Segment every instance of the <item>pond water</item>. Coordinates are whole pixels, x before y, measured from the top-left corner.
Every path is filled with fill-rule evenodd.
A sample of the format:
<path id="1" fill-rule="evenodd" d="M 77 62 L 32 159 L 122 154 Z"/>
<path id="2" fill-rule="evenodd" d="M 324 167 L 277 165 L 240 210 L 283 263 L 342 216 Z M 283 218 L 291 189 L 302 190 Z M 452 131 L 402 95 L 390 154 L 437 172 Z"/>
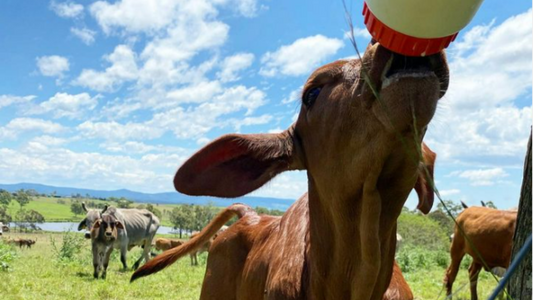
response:
<path id="1" fill-rule="evenodd" d="M 59 232 L 72 231 L 77 231 L 77 226 L 78 228 L 79 223 L 67 222 L 48 222 L 44 223 L 36 224 L 38 227 L 45 231 Z M 174 233 L 174 229 L 170 227 L 162 226 L 160 226 L 157 232 L 157 233 L 164 234 L 172 234 Z M 15 224 L 14 223 L 10 223 L 10 227 L 14 228 Z"/>

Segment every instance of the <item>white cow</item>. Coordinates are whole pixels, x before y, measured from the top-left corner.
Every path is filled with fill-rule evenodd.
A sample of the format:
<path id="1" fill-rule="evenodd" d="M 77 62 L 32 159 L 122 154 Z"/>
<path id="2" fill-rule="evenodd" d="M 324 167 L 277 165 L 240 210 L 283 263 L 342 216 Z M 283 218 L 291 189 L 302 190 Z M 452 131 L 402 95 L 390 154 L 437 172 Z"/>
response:
<path id="1" fill-rule="evenodd" d="M 87 213 L 85 218 L 80 223 L 78 227 L 78 231 L 84 229 L 91 230 L 92 226 L 96 220 L 101 219 L 103 214 L 109 214 L 113 216 L 124 225 L 124 229 L 118 229 L 118 237 L 112 247 L 120 250 L 121 255 L 121 259 L 124 269 L 128 268 L 126 257 L 127 251 L 136 246 L 140 246 L 144 248 L 143 254 L 135 263 L 133 267 L 134 270 L 138 268 L 142 260 L 146 262 L 149 260 L 149 255 L 151 247 L 151 243 L 160 225 L 160 220 L 151 212 L 145 209 L 123 209 L 112 207 L 106 207 L 101 211 L 93 209 L 88 210 L 83 202 L 82 207 Z M 91 238 L 87 232 L 86 238 Z"/>

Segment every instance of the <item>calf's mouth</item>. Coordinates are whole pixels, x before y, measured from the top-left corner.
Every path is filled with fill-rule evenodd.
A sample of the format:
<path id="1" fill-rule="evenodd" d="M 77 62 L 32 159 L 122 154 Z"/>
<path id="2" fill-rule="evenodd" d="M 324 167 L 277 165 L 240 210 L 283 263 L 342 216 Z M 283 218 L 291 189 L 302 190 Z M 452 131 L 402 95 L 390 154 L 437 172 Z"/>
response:
<path id="1" fill-rule="evenodd" d="M 436 76 L 434 71 L 435 63 L 430 57 L 410 57 L 394 53 L 392 53 L 382 73 L 381 79 L 382 83 L 381 89 L 384 89 L 403 78 L 422 78 Z"/>

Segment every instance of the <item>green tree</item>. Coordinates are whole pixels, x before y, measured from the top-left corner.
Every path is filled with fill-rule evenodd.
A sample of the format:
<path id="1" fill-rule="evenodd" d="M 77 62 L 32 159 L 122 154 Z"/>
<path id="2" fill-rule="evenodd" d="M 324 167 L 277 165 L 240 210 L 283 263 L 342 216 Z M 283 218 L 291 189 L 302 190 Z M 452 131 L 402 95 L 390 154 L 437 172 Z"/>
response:
<path id="1" fill-rule="evenodd" d="M 443 200 L 444 203 L 448 209 L 454 217 L 455 218 L 463 209 L 461 205 L 462 204 L 456 204 L 454 201 L 450 200 Z M 437 205 L 437 210 L 439 210 L 447 214 L 446 210 L 441 202 L 440 201 Z"/>
<path id="2" fill-rule="evenodd" d="M 39 223 L 44 223 L 45 221 L 45 219 L 43 215 L 42 215 L 38 212 L 34 210 L 30 210 L 26 212 L 25 217 L 25 221 L 32 224 Z"/>
<path id="3" fill-rule="evenodd" d="M 13 198 L 11 193 L 5 190 L 0 190 L 0 205 L 4 207 L 7 207 L 10 203 Z"/>
<path id="4" fill-rule="evenodd" d="M 256 213 L 262 215 L 260 214 L 264 214 L 269 215 L 270 213 L 270 211 L 266 208 L 258 206 L 256 206 L 255 209 Z"/>
<path id="5" fill-rule="evenodd" d="M 211 220 L 214 216 L 214 206 L 212 202 L 205 206 L 197 205 L 194 208 L 194 214 L 195 218 L 193 220 L 193 227 L 192 229 L 196 230 L 200 230 L 204 228 Z"/>
<path id="6" fill-rule="evenodd" d="M 121 198 L 117 200 L 117 207 L 120 208 L 130 208 L 133 201 L 127 199 L 123 197 L 121 197 Z"/>
<path id="7" fill-rule="evenodd" d="M 12 217 L 11 215 L 7 213 L 7 208 L 6 206 L 2 206 L 1 208 L 0 206 L 0 222 L 4 223 L 5 224 L 10 223 L 12 221 Z"/>
<path id="8" fill-rule="evenodd" d="M 440 210 L 436 210 L 428 214 L 428 217 L 433 220 L 437 222 L 441 227 L 441 228 L 445 230 L 446 234 L 446 235 L 450 236 L 453 232 L 454 228 L 454 223 L 452 219 L 448 216 L 448 214 Z"/>
<path id="9" fill-rule="evenodd" d="M 190 229 L 190 225 L 192 222 L 191 215 L 190 217 L 190 212 L 192 211 L 188 205 L 182 205 L 175 207 L 172 211 L 170 215 L 170 220 L 172 224 L 173 224 L 175 228 L 179 229 L 179 233 L 181 239 L 182 238 L 182 234 L 184 229 Z"/>
<path id="10" fill-rule="evenodd" d="M 73 202 L 72 203 L 70 207 L 71 211 L 71 212 L 75 214 L 75 216 L 81 215 L 85 213 L 84 209 L 83 209 L 82 205 L 79 201 L 75 201 Z"/>
<path id="11" fill-rule="evenodd" d="M 162 218 L 162 214 L 160 210 L 154 207 L 155 206 L 151 204 L 147 204 L 146 207 L 147 210 L 151 212 L 155 215 L 161 220 Z"/>
<path id="12" fill-rule="evenodd" d="M 486 202 L 485 203 L 486 207 L 493 208 L 493 209 L 497 209 L 496 205 L 492 202 L 494 201 L 488 201 Z"/>
<path id="13" fill-rule="evenodd" d="M 21 209 L 31 201 L 31 197 L 30 196 L 27 192 L 22 189 L 20 190 L 18 190 L 15 195 L 14 198 L 18 203 L 19 204 Z"/>
<path id="14" fill-rule="evenodd" d="M 442 250 L 446 251 L 449 247 L 449 238 L 437 222 L 426 216 L 416 213 L 402 213 L 398 219 L 397 232 L 401 235 L 403 239 L 402 243 L 406 245 L 418 246 L 430 250 L 440 251 Z"/>

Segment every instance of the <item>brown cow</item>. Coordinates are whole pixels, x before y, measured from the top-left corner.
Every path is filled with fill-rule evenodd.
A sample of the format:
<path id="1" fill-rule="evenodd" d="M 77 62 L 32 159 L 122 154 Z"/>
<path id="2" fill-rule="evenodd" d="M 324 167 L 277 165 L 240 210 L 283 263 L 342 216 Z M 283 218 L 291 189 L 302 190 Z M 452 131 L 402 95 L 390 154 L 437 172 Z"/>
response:
<path id="1" fill-rule="evenodd" d="M 217 238 L 211 246 L 200 299 L 340 299 L 381 300 L 391 280 L 393 272 L 397 219 L 408 196 L 420 176 L 427 176 L 426 170 L 420 167 L 419 149 L 428 124 L 434 114 L 438 100 L 447 89 L 448 71 L 443 53 L 419 58 L 407 57 L 394 54 L 373 41 L 361 60 L 343 60 L 321 67 L 311 75 L 304 87 L 300 114 L 295 124 L 279 134 L 226 135 L 210 143 L 185 162 L 176 173 L 174 184 L 177 191 L 190 195 L 207 195 L 221 197 L 239 197 L 258 189 L 279 173 L 290 170 L 307 170 L 309 192 L 293 204 L 282 217 L 260 216 L 245 209 L 240 205 L 228 207 L 193 239 L 181 246 L 162 253 L 133 274 L 132 280 L 160 270 L 208 241 L 231 216 L 242 214 L 241 218 Z M 433 191 L 427 181 L 425 187 L 418 187 L 421 210 L 428 212 L 432 205 Z"/>
<path id="2" fill-rule="evenodd" d="M 25 246 L 28 248 L 32 248 L 30 247 L 37 242 L 35 240 L 18 238 L 16 239 L 9 239 L 9 238 L 5 240 L 5 243 L 10 244 L 17 246 L 22 249 L 24 245 Z"/>
<path id="3" fill-rule="evenodd" d="M 486 207 L 482 207 L 473 206 L 467 208 L 459 214 L 456 220 L 470 240 L 472 245 L 467 241 L 459 229 L 456 224 L 450 250 L 451 260 L 450 266 L 447 269 L 444 281 L 447 291 L 447 295 L 451 295 L 452 291 L 452 287 L 458 272 L 460 264 L 465 254 L 470 255 L 473 259 L 469 268 L 469 272 L 471 295 L 471 300 L 477 300 L 477 282 L 479 273 L 482 268 L 488 267 L 488 271 L 496 267 L 508 268 L 511 258 L 512 240 L 516 224 L 517 215 L 517 211 L 503 210 L 499 210 Z M 477 250 L 488 266 L 485 266 L 473 247 Z"/>
<path id="4" fill-rule="evenodd" d="M 170 239 L 164 238 L 157 238 L 155 242 L 155 249 L 161 251 L 161 250 L 165 251 L 169 249 L 174 248 L 183 244 L 185 242 L 181 240 Z"/>
<path id="5" fill-rule="evenodd" d="M 35 240 L 27 239 L 19 239 L 18 242 L 18 244 L 21 249 L 25 246 L 29 249 L 31 249 L 31 246 L 37 242 Z"/>

